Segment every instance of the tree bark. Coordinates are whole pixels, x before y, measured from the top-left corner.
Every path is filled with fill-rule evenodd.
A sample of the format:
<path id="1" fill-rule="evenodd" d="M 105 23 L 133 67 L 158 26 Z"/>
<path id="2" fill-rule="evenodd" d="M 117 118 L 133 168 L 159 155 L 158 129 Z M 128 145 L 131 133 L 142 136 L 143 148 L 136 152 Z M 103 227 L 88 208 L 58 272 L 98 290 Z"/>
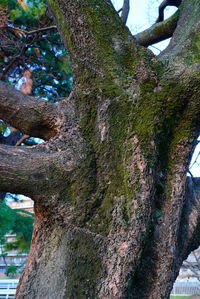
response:
<path id="1" fill-rule="evenodd" d="M 35 202 L 35 225 L 30 254 L 16 294 L 17 299 L 28 298 L 32 299 L 49 298 L 84 298 L 117 299 L 125 298 L 164 299 L 168 298 L 182 262 L 190 251 L 199 246 L 199 180 L 194 182 L 187 178 L 187 172 L 200 127 L 200 106 L 198 46 L 200 4 L 198 0 L 184 0 L 178 24 L 169 47 L 160 57 L 155 57 L 146 49 L 138 45 L 115 11 L 109 0 L 68 0 L 48 0 L 71 59 L 74 76 L 74 88 L 69 98 L 58 104 L 51 104 L 50 109 L 42 102 L 43 109 L 38 119 L 43 123 L 45 113 L 45 127 L 50 134 L 42 133 L 49 141 L 30 149 L 23 149 L 1 146 L 2 159 L 0 167 L 0 191 L 17 191 L 32 197 Z M 28 98 L 28 109 L 22 105 L 20 93 L 12 94 L 22 114 L 40 108 L 31 108 L 33 99 Z M 19 119 L 17 115 L 13 114 L 13 120 L 9 119 L 9 108 L 3 98 L 4 113 L 0 114 L 9 122 L 17 123 Z M 33 126 L 34 137 L 37 132 L 33 116 L 28 123 Z M 20 125 L 18 126 L 30 135 L 31 131 Z"/>
<path id="2" fill-rule="evenodd" d="M 130 5 L 129 0 L 124 0 L 124 1 L 121 14 L 121 18 L 124 23 L 125 25 L 128 18 L 130 7 Z"/>
<path id="3" fill-rule="evenodd" d="M 50 138 L 56 134 L 58 123 L 58 113 L 56 105 L 54 105 L 44 100 L 34 98 L 27 95 L 16 90 L 12 86 L 7 86 L 4 82 L 0 81 L 0 117 L 6 121 L 10 124 L 19 129 L 23 132 L 29 134 L 46 139 Z"/>
<path id="4" fill-rule="evenodd" d="M 162 41 L 172 36 L 176 28 L 179 17 L 179 11 L 163 22 L 157 23 L 153 25 L 148 29 L 142 32 L 135 35 L 136 40 L 141 46 L 145 46 L 146 47 L 155 43 L 161 42 Z"/>

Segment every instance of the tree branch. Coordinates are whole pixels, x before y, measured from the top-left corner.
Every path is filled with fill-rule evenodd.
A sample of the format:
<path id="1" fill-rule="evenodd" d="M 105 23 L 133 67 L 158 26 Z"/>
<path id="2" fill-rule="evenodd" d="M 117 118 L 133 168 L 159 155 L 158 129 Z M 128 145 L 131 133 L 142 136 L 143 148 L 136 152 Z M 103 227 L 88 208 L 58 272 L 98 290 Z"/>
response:
<path id="1" fill-rule="evenodd" d="M 157 43 L 171 37 L 176 28 L 179 17 L 179 12 L 178 10 L 175 14 L 163 22 L 154 24 L 148 29 L 142 32 L 135 35 L 136 41 L 141 45 L 146 47 L 155 43 Z"/>
<path id="2" fill-rule="evenodd" d="M 27 135 L 24 135 L 17 141 L 16 146 L 20 146 L 21 144 L 22 143 L 31 136 Z"/>
<path id="3" fill-rule="evenodd" d="M 1 158 L 0 165 L 0 190 L 4 192 L 9 192 L 13 193 L 29 195 L 34 194 L 38 191 L 42 191 L 42 187 L 41 183 L 44 182 L 42 178 L 45 177 L 44 171 L 48 172 L 48 168 L 45 169 L 44 164 L 47 164 L 45 155 L 41 153 L 34 152 L 32 148 L 26 148 L 3 145 L 0 145 L 0 154 Z"/>
<path id="4" fill-rule="evenodd" d="M 75 169 L 77 160 L 73 152 L 69 150 L 65 152 L 59 152 L 53 151 L 49 154 L 45 145 L 38 146 L 29 148 L 3 145 L 0 145 L 0 154 L 1 158 L 0 163 L 0 192 L 9 192 L 17 194 L 23 194 L 31 197 L 42 194 L 57 194 L 59 188 L 63 189 L 62 180 L 63 180 L 65 185 L 70 180 L 71 172 Z"/>
<path id="5" fill-rule="evenodd" d="M 57 26 L 55 25 L 51 25 L 53 26 L 50 26 L 42 28 L 36 29 L 37 30 L 28 31 L 16 28 L 12 28 L 13 30 L 18 31 L 23 34 L 30 35 L 36 33 L 43 32 L 54 29 L 57 29 Z"/>
<path id="6" fill-rule="evenodd" d="M 129 0 L 124 0 L 124 1 L 122 9 L 121 18 L 124 24 L 126 24 L 127 20 L 129 14 L 130 6 Z"/>
<path id="7" fill-rule="evenodd" d="M 57 26 L 55 25 L 51 25 L 53 26 L 50 26 L 42 28 L 36 29 L 37 30 L 28 31 L 18 28 L 7 26 L 3 26 L 1 27 L 17 34 L 22 36 L 27 35 L 31 35 L 33 34 L 47 31 L 57 29 Z"/>
<path id="8" fill-rule="evenodd" d="M 116 69 L 116 74 L 120 75 L 117 71 L 117 64 L 124 59 L 124 48 L 127 52 L 127 42 L 134 44 L 131 34 L 121 21 L 119 16 L 110 1 L 104 0 L 98 0 L 94 1 L 86 0 L 71 0 L 67 1 L 61 0 L 49 0 L 48 2 L 55 16 L 58 26 L 59 31 L 69 53 L 74 76 L 74 82 L 76 82 L 76 78 L 81 78 L 81 84 L 85 83 L 89 83 L 89 78 L 104 78 L 106 74 L 109 78 L 113 78 L 113 73 Z M 112 61 L 112 68 L 108 67 Z M 119 55 L 123 57 L 118 59 Z M 89 88 L 92 85 L 88 84 Z M 134 51 L 134 45 L 132 50 Z"/>
<path id="9" fill-rule="evenodd" d="M 0 118 L 4 120 L 11 125 L 26 134 L 31 136 L 38 137 L 42 138 L 47 140 L 53 136 L 58 132 L 58 128 L 57 124 L 59 116 L 58 109 L 57 105 L 48 102 L 44 100 L 39 100 L 24 94 L 10 86 L 8 86 L 4 83 L 0 81 Z"/>

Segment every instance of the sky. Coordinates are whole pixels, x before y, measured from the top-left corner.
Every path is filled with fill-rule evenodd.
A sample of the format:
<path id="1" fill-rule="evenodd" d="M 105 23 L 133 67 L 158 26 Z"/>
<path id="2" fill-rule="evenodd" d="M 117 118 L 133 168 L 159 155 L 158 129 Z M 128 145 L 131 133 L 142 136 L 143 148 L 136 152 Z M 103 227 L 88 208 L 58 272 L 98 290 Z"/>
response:
<path id="1" fill-rule="evenodd" d="M 135 34 L 144 30 L 148 28 L 155 23 L 156 18 L 157 20 L 158 14 L 158 10 L 159 4 L 163 1 L 161 0 L 130 0 L 130 11 L 129 16 L 127 21 L 127 25 L 132 33 Z M 169 41 L 169 40 L 156 44 L 149 48 L 157 55 L 161 52 L 155 48 L 162 50 L 168 45 Z M 176 11 L 176 7 L 167 7 L 164 12 L 165 18 L 167 18 L 171 15 Z M 121 8 L 123 4 L 123 0 L 112 0 L 112 1 L 114 5 L 117 10 Z"/>

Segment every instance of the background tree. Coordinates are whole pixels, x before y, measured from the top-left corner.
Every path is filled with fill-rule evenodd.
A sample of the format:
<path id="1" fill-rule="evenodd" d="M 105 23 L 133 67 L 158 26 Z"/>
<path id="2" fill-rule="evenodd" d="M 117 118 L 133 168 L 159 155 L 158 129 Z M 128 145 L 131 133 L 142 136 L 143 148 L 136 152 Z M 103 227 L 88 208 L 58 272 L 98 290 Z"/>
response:
<path id="1" fill-rule="evenodd" d="M 8 252 L 12 250 L 16 250 L 19 252 L 27 253 L 29 252 L 32 235 L 33 227 L 33 215 L 22 210 L 13 210 L 2 201 L 0 204 L 0 233 L 1 255 L 4 260 L 6 267 L 6 275 L 11 276 L 15 274 L 19 266 L 13 266 L 10 268 L 7 263 L 6 258 Z M 15 234 L 16 238 L 13 242 L 7 240 L 6 234 L 10 234 Z"/>
<path id="2" fill-rule="evenodd" d="M 58 101 L 58 97 L 68 96 L 70 92 L 72 80 L 68 56 L 54 24 L 53 17 L 48 11 L 46 3 L 41 0 L 28 1 L 26 6 L 23 1 L 9 0 L 3 0 L 0 4 L 0 71 L 0 79 L 10 84 L 16 84 L 20 82 L 26 72 L 26 69 L 32 69 L 31 78 L 33 81 L 33 85 L 31 89 L 31 93 L 38 97 L 47 99 L 49 101 Z M 33 145 L 37 143 L 33 138 L 29 138 L 20 131 L 14 128 L 10 128 L 4 121 L 0 121 L 0 143 L 11 145 L 21 145 L 22 142 L 28 145 Z M 0 197 L 1 201 L 6 197 L 6 192 L 0 192 Z"/>
<path id="3" fill-rule="evenodd" d="M 33 215 L 30 213 L 26 212 L 22 210 L 13 210 L 8 206 L 4 203 L 0 203 L 0 221 L 1 219 L 0 232 L 1 244 L 4 244 L 4 249 L 7 251 L 14 249 L 17 249 L 23 252 L 27 252 L 29 251 L 32 233 L 33 221 Z M 8 233 L 13 233 L 17 235 L 16 241 L 7 243 L 6 240 L 5 235 Z"/>
<path id="4" fill-rule="evenodd" d="M 14 89 L 0 82 L 0 117 L 11 125 L 28 135 L 45 139 L 44 143 L 30 148 L 1 145 L 0 180 L 0 191 L 29 195 L 35 202 L 35 223 L 30 255 L 15 298 L 90 298 L 168 298 L 174 281 L 183 261 L 190 252 L 199 245 L 199 179 L 188 179 L 186 174 L 199 132 L 200 123 L 199 80 L 199 22 L 200 4 L 199 0 L 184 0 L 178 13 L 170 19 L 155 25 L 145 32 L 133 37 L 108 0 L 67 0 L 49 0 L 49 4 L 55 16 L 58 27 L 69 54 L 73 73 L 73 88 L 69 97 L 56 104 L 33 98 Z M 157 58 L 142 46 L 164 39 L 174 34 L 169 47 Z"/>
<path id="5" fill-rule="evenodd" d="M 3 24 L 1 24 L 1 32 L 0 30 L 1 40 L 0 44 L 1 54 L 0 64 L 2 67 L 2 71 L 0 76 L 1 80 L 10 82 L 17 84 L 19 80 L 20 76 L 22 76 L 27 68 L 32 68 L 33 88 L 33 93 L 38 97 L 44 97 L 54 101 L 59 97 L 69 95 L 71 88 L 71 72 L 69 65 L 68 56 L 54 24 L 54 20 L 50 13 L 49 13 L 45 2 L 41 0 L 27 1 L 28 9 L 24 10 L 22 6 L 15 0 L 3 0 L 0 7 L 2 16 L 6 13 L 6 17 Z M 41 92 L 41 86 L 44 86 Z"/>

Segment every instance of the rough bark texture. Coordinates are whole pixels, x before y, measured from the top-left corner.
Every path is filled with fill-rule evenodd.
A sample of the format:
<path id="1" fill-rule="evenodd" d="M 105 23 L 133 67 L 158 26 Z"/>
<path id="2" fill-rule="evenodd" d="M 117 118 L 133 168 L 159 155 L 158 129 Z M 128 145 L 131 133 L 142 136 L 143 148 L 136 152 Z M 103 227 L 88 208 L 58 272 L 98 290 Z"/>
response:
<path id="1" fill-rule="evenodd" d="M 42 110 L 36 122 L 43 123 L 45 117 L 45 125 L 40 127 L 39 136 L 51 137 L 49 141 L 29 149 L 23 149 L 1 146 L 0 183 L 0 191 L 9 191 L 26 194 L 32 197 L 35 202 L 35 226 L 30 255 L 15 298 L 41 299 L 82 298 L 117 299 L 122 298 L 167 299 L 182 262 L 190 251 L 199 245 L 199 180 L 191 181 L 186 175 L 189 163 L 200 128 L 200 71 L 199 64 L 200 0 L 184 0 L 180 12 L 180 18 L 169 48 L 159 57 L 155 57 L 146 49 L 138 45 L 124 25 L 108 0 L 48 0 L 56 18 L 58 26 L 71 58 L 74 77 L 74 86 L 70 97 L 57 104 L 42 104 Z M 35 128 L 34 116 L 27 120 L 26 111 L 37 111 L 41 105 L 31 104 L 34 100 L 27 96 L 28 104 L 24 107 L 20 93 L 12 91 L 23 117 L 15 115 L 9 121 L 9 111 L 15 105 L 12 100 L 6 106 L 5 94 L 1 99 L 4 111 L 0 116 L 10 122 L 17 123 L 22 132 L 30 134 L 24 122 Z M 53 119 L 52 126 L 46 119 Z M 10 98 L 5 88 L 6 99 Z M 19 117 L 25 121 L 19 124 Z"/>
<path id="2" fill-rule="evenodd" d="M 48 139 L 55 135 L 58 130 L 59 125 L 58 120 L 59 113 L 56 106 L 51 104 L 44 100 L 38 100 L 26 95 L 26 94 L 20 92 L 0 81 L 0 118 L 6 120 L 10 124 L 24 132 L 33 136 L 40 137 L 46 139 Z"/>

